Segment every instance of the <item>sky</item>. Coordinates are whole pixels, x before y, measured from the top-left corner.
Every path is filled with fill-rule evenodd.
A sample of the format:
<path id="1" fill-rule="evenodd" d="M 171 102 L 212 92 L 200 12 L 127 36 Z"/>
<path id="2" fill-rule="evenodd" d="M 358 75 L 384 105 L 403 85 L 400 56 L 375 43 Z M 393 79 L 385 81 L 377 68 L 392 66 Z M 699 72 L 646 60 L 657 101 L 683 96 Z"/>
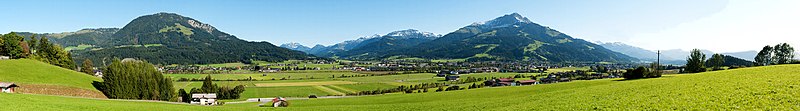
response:
<path id="1" fill-rule="evenodd" d="M 800 47 L 800 0 L 648 0 L 466 0 L 279 0 L 238 0 L 234 1 L 202 0 L 136 0 L 124 1 L 112 0 L 16 0 L 6 1 L 0 7 L 0 32 L 5 33 L 13 31 L 47 33 L 75 31 L 86 28 L 105 28 L 112 27 L 121 28 L 136 17 L 161 12 L 175 13 L 190 17 L 213 26 L 222 31 L 250 41 L 267 41 L 277 45 L 294 42 L 309 46 L 318 44 L 329 45 L 370 35 L 378 34 L 382 35 L 394 31 L 408 29 L 415 29 L 443 35 L 475 22 L 486 21 L 507 14 L 516 12 L 539 24 L 553 28 L 576 38 L 584 39 L 588 41 L 621 42 L 651 50 L 683 49 L 687 50 L 695 48 L 706 49 L 717 52 L 732 52 L 754 50 L 759 50 L 764 46 L 786 42 Z"/>

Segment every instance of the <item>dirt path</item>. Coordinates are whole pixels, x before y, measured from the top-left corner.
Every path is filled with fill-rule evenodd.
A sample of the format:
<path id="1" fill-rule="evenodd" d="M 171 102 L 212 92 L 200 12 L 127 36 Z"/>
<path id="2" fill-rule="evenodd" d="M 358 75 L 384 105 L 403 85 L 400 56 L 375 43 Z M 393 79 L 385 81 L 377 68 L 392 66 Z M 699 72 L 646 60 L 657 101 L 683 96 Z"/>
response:
<path id="1" fill-rule="evenodd" d="M 330 93 L 336 95 L 345 95 L 345 93 L 340 92 L 333 89 L 327 88 L 329 87 L 319 86 L 312 86 L 312 87 L 322 90 L 322 91 Z"/>

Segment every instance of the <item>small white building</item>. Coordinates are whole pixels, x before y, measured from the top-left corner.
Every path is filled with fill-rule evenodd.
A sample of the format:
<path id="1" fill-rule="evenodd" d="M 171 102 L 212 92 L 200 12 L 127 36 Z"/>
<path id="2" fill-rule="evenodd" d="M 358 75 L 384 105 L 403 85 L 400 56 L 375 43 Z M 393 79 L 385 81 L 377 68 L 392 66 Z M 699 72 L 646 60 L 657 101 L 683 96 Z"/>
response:
<path id="1" fill-rule="evenodd" d="M 0 56 L 0 60 L 6 60 L 11 58 L 8 56 Z"/>
<path id="2" fill-rule="evenodd" d="M 0 82 L 0 89 L 1 89 L 3 93 L 14 93 L 15 89 L 15 87 L 19 87 L 16 84 L 12 83 L 10 83 Z"/>
<path id="3" fill-rule="evenodd" d="M 217 105 L 216 98 L 217 98 L 215 93 L 205 93 L 201 94 L 192 94 L 192 98 L 190 102 L 190 104 L 207 105 Z"/>

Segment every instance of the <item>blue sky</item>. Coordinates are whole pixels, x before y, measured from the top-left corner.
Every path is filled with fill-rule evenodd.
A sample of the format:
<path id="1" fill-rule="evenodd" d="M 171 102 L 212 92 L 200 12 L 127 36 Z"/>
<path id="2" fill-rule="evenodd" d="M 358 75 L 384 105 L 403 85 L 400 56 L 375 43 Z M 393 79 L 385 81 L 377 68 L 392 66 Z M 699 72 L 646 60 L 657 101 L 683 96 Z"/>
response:
<path id="1" fill-rule="evenodd" d="M 771 45 L 786 41 L 800 46 L 800 26 L 797 0 L 771 1 L 683 0 L 565 0 L 554 1 L 534 0 L 338 0 L 284 0 L 280 1 L 258 0 L 219 1 L 193 0 L 137 0 L 133 1 L 81 0 L 20 0 L 18 1 L 5 1 L 0 8 L 0 32 L 5 33 L 12 31 L 51 32 L 75 31 L 83 28 L 122 27 L 135 17 L 162 12 L 176 13 L 196 19 L 243 39 L 253 41 L 268 41 L 277 45 L 290 42 L 296 42 L 310 46 L 317 44 L 328 45 L 369 35 L 386 33 L 404 29 L 416 29 L 441 34 L 445 34 L 474 22 L 485 21 L 510 13 L 517 12 L 537 23 L 548 26 L 577 38 L 593 41 L 622 42 L 652 50 L 661 49 L 683 49 L 700 48 L 720 52 L 728 52 L 760 49 L 763 45 Z M 711 43 L 712 40 L 723 40 L 727 43 Z"/>

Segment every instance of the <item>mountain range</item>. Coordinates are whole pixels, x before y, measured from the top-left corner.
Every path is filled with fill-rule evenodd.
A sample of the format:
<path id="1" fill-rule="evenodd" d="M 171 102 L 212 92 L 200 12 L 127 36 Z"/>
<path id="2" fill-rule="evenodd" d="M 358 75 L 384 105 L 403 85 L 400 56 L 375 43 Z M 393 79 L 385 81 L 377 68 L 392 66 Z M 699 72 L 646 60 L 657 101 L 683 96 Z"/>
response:
<path id="1" fill-rule="evenodd" d="M 49 39 L 63 46 L 91 45 L 91 48 L 72 51 L 76 61 L 81 61 L 84 59 L 91 59 L 94 61 L 110 61 L 111 58 L 136 58 L 146 60 L 152 63 L 163 64 L 201 64 L 218 63 L 241 62 L 248 62 L 252 60 L 269 61 L 281 61 L 293 59 L 314 59 L 315 57 L 301 52 L 279 47 L 267 42 L 253 42 L 240 39 L 235 36 L 223 32 L 208 24 L 203 23 L 198 20 L 172 13 L 159 13 L 137 17 L 121 29 L 113 28 L 86 29 L 75 32 L 71 32 L 54 34 L 41 34 L 53 39 Z"/>
<path id="2" fill-rule="evenodd" d="M 612 51 L 593 43 L 581 39 L 577 39 L 548 27 L 537 24 L 522 16 L 516 13 L 512 13 L 484 22 L 477 22 L 454 31 L 434 40 L 410 47 L 392 50 L 383 50 L 379 52 L 359 55 L 359 58 L 414 58 L 437 59 L 461 59 L 469 61 L 484 61 L 488 60 L 509 61 L 515 61 L 519 60 L 526 61 L 569 62 L 598 62 L 603 61 L 626 62 L 635 61 L 638 59 L 616 52 Z"/>
<path id="3" fill-rule="evenodd" d="M 637 60 L 635 58 L 603 48 L 603 47 L 581 39 L 574 38 L 550 28 L 535 23 L 516 13 L 512 13 L 484 22 L 477 22 L 459 29 L 444 36 L 412 29 L 396 31 L 385 35 L 373 35 L 328 46 L 316 45 L 308 50 L 294 43 L 281 45 L 282 47 L 306 52 L 317 56 L 359 60 L 381 60 L 389 58 L 411 58 L 465 60 L 476 61 L 494 60 L 509 61 L 517 60 L 532 61 L 566 62 L 571 61 L 608 61 L 627 62 Z"/>
<path id="4" fill-rule="evenodd" d="M 633 46 L 619 42 L 606 42 L 608 43 L 601 42 L 597 42 L 602 46 L 611 50 L 618 52 L 650 62 L 655 61 L 657 56 L 656 52 L 651 50 L 647 50 L 639 47 Z M 661 50 L 661 58 L 662 62 L 669 64 L 685 64 L 686 57 L 691 53 L 687 50 L 675 49 L 668 50 Z M 758 52 L 756 51 L 740 51 L 742 52 L 737 52 L 719 53 L 725 55 L 749 61 L 753 61 L 753 60 Z M 706 56 L 707 58 L 716 53 L 709 50 L 700 49 Z"/>

